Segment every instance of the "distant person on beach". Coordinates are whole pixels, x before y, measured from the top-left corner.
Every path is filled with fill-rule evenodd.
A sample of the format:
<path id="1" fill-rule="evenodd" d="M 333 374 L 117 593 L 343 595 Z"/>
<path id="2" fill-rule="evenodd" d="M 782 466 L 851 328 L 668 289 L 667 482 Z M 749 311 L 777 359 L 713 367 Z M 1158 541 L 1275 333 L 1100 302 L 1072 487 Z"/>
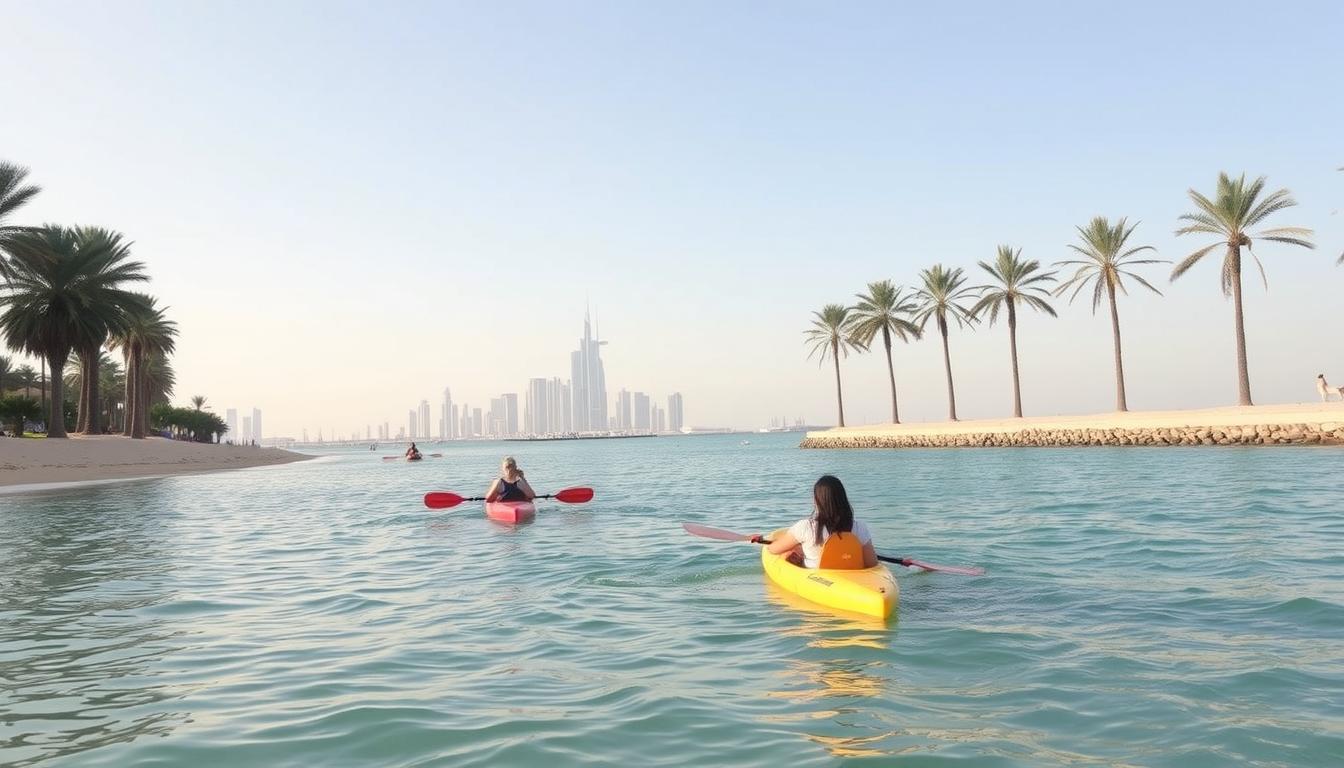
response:
<path id="1" fill-rule="evenodd" d="M 421 453 L 413 441 L 405 454 L 406 458 L 410 460 L 414 460 L 422 458 Z"/>
<path id="2" fill-rule="evenodd" d="M 501 475 L 493 481 L 486 495 L 486 501 L 490 502 L 499 501 L 530 501 L 537 496 L 525 478 L 523 471 L 519 469 L 514 458 L 510 456 L 503 459 L 501 466 Z"/>
<path id="3" fill-rule="evenodd" d="M 825 544 L 839 533 L 842 538 L 833 545 L 844 557 L 857 561 L 861 558 L 862 563 L 849 566 L 855 568 L 868 568 L 879 564 L 869 528 L 861 521 L 856 520 L 844 486 L 838 478 L 825 474 L 814 485 L 814 510 L 812 516 L 798 521 L 785 532 L 767 545 L 770 552 L 780 555 L 787 555 L 790 561 L 807 568 L 820 568 Z M 760 543 L 765 539 L 761 533 L 752 537 L 752 541 Z"/>

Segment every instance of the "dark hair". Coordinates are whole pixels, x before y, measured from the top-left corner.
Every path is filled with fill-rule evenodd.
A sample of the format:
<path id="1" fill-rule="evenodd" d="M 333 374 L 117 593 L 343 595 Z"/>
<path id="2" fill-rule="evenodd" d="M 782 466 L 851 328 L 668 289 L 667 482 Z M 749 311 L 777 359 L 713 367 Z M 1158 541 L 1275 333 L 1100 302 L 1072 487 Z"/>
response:
<path id="1" fill-rule="evenodd" d="M 816 520 L 815 543 L 819 546 L 824 543 L 823 528 L 831 533 L 840 532 L 851 532 L 854 520 L 853 510 L 844 487 L 839 479 L 831 475 L 824 475 L 814 484 L 814 500 Z"/>

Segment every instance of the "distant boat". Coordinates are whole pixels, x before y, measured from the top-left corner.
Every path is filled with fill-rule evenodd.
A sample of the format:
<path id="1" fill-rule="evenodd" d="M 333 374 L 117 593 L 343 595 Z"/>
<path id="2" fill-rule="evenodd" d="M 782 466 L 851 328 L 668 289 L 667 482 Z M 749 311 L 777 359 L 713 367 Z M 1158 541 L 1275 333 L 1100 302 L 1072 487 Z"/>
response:
<path id="1" fill-rule="evenodd" d="M 741 440 L 740 445 L 744 446 L 748 446 L 752 443 L 748 440 Z"/>

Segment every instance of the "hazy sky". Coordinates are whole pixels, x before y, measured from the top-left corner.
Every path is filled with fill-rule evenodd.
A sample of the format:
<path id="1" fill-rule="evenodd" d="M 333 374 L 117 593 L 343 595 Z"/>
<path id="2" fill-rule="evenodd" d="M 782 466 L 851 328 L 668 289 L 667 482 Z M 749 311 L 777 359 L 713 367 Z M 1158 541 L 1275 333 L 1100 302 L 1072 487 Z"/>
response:
<path id="1" fill-rule="evenodd" d="M 1344 111 L 1343 3 L 965 3 L 901 9 L 894 3 L 66 3 L 0 1 L 0 157 L 29 166 L 44 190 L 20 220 L 107 225 L 127 233 L 180 327 L 177 399 L 204 393 L 217 408 L 263 409 L 268 436 L 403 421 L 409 408 L 451 386 L 456 400 L 478 405 L 537 376 L 566 376 L 589 298 L 605 338 L 609 390 L 683 391 L 690 424 L 759 426 L 775 415 L 834 421 L 832 371 L 807 360 L 802 335 L 812 311 L 886 277 L 907 284 L 936 261 L 969 268 L 1007 242 L 1046 262 L 1067 257 L 1075 226 L 1098 214 L 1142 220 L 1135 239 L 1176 260 L 1206 241 L 1172 236 L 1191 185 L 1211 194 L 1219 170 L 1266 175 L 1302 202 L 1276 221 L 1316 228 L 1319 250 L 1262 247 L 1271 291 L 1246 276 L 1252 386 L 1258 402 L 1310 401 L 1317 372 L 1344 384 L 1344 268 L 1333 266 L 1344 245 Z M 1132 409 L 1235 404 L 1232 306 L 1220 296 L 1216 255 L 1173 285 L 1154 267 L 1164 297 L 1134 293 L 1120 306 Z M 1059 301 L 1060 319 L 1025 316 L 1018 333 L 1027 414 L 1110 410 L 1114 398 L 1108 318 Z M 952 352 L 962 418 L 1011 413 L 1007 329 L 953 331 Z M 940 419 L 946 411 L 940 348 L 935 337 L 897 350 L 898 380 L 906 420 Z M 843 361 L 849 422 L 882 421 L 889 413 L 881 354 Z"/>

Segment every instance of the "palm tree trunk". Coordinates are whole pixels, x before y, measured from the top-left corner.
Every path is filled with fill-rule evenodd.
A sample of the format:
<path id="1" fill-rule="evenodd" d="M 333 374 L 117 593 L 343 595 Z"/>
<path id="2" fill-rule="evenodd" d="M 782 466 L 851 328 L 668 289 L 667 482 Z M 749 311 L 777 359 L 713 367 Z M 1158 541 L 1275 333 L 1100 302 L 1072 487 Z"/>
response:
<path id="1" fill-rule="evenodd" d="M 48 415 L 47 401 L 48 403 L 47 394 L 46 363 L 46 359 L 42 358 L 40 362 L 41 370 L 41 390 L 42 412 Z"/>
<path id="2" fill-rule="evenodd" d="M 946 381 L 948 390 L 949 418 L 952 422 L 958 420 L 956 412 L 955 395 L 948 342 L 948 331 L 946 322 L 944 318 L 938 317 L 938 324 L 943 344 L 943 353 L 945 365 Z"/>
<path id="3" fill-rule="evenodd" d="M 135 365 L 130 345 L 123 347 L 123 355 L 125 374 L 124 408 L 122 423 L 122 435 L 129 438 L 132 433 L 132 426 L 136 411 L 135 393 L 138 369 Z"/>
<path id="4" fill-rule="evenodd" d="M 890 332 L 884 327 L 883 330 L 883 337 L 888 367 L 892 405 L 892 424 L 900 424 L 899 418 L 896 387 L 894 376 L 894 370 L 892 361 Z"/>
<path id="5" fill-rule="evenodd" d="M 834 361 L 837 392 L 838 414 L 838 427 L 844 427 L 843 403 L 838 353 L 838 342 L 832 340 L 832 356 Z"/>
<path id="6" fill-rule="evenodd" d="M 63 355 L 50 354 L 48 358 L 52 375 L 50 411 L 48 415 L 47 434 L 48 438 L 66 438 L 67 434 L 64 422 L 64 391 L 63 370 L 70 351 L 65 350 Z"/>
<path id="7" fill-rule="evenodd" d="M 1231 246 L 1231 255 L 1233 263 L 1232 276 L 1232 291 L 1234 303 L 1237 363 L 1238 369 L 1239 404 L 1243 406 L 1253 405 L 1250 388 L 1246 349 L 1242 297 L 1240 258 L 1240 246 Z"/>
<path id="8" fill-rule="evenodd" d="M 145 438 L 144 414 L 143 357 L 143 351 L 133 348 L 132 355 L 133 374 L 128 381 L 132 390 L 128 396 L 134 404 L 129 422 L 130 426 L 129 436 L 134 439 L 141 439 Z"/>
<path id="9" fill-rule="evenodd" d="M 84 367 L 85 376 L 88 380 L 87 389 L 87 397 L 88 415 L 85 426 L 85 433 L 90 434 L 99 434 L 101 430 L 101 412 L 99 370 L 101 344 L 92 348 L 85 357 L 87 361 Z"/>
<path id="10" fill-rule="evenodd" d="M 1009 299 L 1007 306 L 1008 325 L 1010 336 L 1010 343 L 1011 365 L 1013 381 L 1014 409 L 1014 418 L 1022 418 L 1017 345 L 1016 340 L 1016 321 L 1014 304 Z"/>
<path id="11" fill-rule="evenodd" d="M 1108 283 L 1108 292 L 1113 333 L 1114 360 L 1116 379 L 1116 395 L 1117 411 L 1123 412 L 1127 410 L 1127 405 L 1121 346 L 1121 338 L 1114 284 Z"/>
<path id="12" fill-rule="evenodd" d="M 77 405 L 76 433 L 87 433 L 89 397 L 89 384 L 87 355 L 81 349 L 79 353 L 80 387 L 79 397 Z"/>

